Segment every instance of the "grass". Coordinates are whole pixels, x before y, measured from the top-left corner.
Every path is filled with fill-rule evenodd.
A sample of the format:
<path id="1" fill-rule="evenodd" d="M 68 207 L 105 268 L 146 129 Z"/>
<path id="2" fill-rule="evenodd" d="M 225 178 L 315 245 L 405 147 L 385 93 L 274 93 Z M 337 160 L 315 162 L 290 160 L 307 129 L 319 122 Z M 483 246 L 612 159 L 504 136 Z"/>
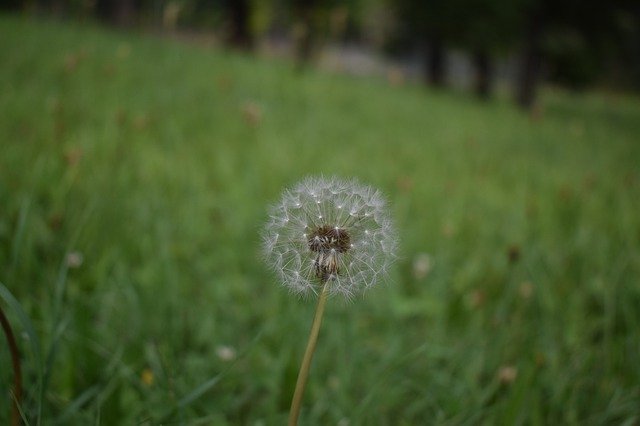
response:
<path id="1" fill-rule="evenodd" d="M 0 283 L 0 301 L 17 332 L 22 353 L 26 397 L 21 408 L 31 424 L 284 424 L 315 303 L 290 297 L 259 260 L 259 230 L 266 217 L 266 206 L 277 199 L 282 188 L 311 173 L 354 177 L 382 188 L 390 200 L 401 236 L 401 255 L 391 283 L 378 287 L 350 305 L 330 298 L 301 413 L 302 424 L 400 425 L 417 424 L 639 424 L 640 411 L 640 100 L 604 93 L 575 94 L 545 90 L 540 118 L 532 119 L 503 99 L 481 104 L 461 95 L 319 72 L 294 73 L 291 64 L 86 26 L 0 16 Z M 10 412 L 10 356 L 3 344 L 0 348 L 0 423 L 6 423 Z M 413 262 L 426 252 L 432 264 L 427 276 L 416 276 Z"/>

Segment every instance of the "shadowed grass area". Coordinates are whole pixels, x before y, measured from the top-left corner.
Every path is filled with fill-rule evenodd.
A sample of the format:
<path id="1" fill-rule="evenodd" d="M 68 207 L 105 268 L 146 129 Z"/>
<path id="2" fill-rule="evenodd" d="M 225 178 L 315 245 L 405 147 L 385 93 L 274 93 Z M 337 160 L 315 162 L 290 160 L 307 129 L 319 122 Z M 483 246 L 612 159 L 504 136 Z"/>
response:
<path id="1" fill-rule="evenodd" d="M 295 74 L 292 65 L 132 34 L 3 16 L 0 24 L 0 281 L 6 288 L 0 300 L 19 337 L 25 378 L 24 414 L 32 424 L 56 424 L 284 424 L 315 304 L 288 296 L 259 259 L 259 235 L 269 205 L 283 188 L 312 173 L 353 177 L 381 188 L 388 195 L 401 237 L 401 254 L 392 283 L 380 286 L 350 305 L 330 298 L 300 417 L 304 424 L 400 425 L 407 424 L 636 424 L 640 416 L 640 100 L 603 94 L 574 95 L 547 90 L 542 100 L 542 114 L 533 120 L 502 100 L 482 104 L 463 97 L 410 86 L 395 88 L 381 81 L 314 72 Z M 0 423 L 6 423 L 10 412 L 11 369 L 0 368 Z M 5 345 L 0 346 L 0 366 L 11 364 Z"/>

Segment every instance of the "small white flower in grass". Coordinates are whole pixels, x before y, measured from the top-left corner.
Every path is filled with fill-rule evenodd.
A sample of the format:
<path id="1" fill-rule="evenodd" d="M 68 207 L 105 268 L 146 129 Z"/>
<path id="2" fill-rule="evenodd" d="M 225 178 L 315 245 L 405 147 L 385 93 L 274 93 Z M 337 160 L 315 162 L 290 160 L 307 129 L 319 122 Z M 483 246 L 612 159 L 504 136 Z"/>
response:
<path id="1" fill-rule="evenodd" d="M 216 347 L 216 353 L 219 358 L 224 361 L 230 361 L 236 358 L 236 350 L 232 347 L 224 345 L 223 345 Z"/>
<path id="2" fill-rule="evenodd" d="M 79 268 L 82 264 L 84 260 L 84 256 L 80 252 L 74 251 L 66 254 L 66 263 L 68 268 Z"/>
<path id="3" fill-rule="evenodd" d="M 283 193 L 280 202 L 271 208 L 269 220 L 263 231 L 263 247 L 266 260 L 282 281 L 292 292 L 305 296 L 316 294 L 325 284 L 330 294 L 340 294 L 349 298 L 367 289 L 386 277 L 389 267 L 396 257 L 397 236 L 380 191 L 352 180 L 347 181 L 336 178 L 309 177 Z"/>

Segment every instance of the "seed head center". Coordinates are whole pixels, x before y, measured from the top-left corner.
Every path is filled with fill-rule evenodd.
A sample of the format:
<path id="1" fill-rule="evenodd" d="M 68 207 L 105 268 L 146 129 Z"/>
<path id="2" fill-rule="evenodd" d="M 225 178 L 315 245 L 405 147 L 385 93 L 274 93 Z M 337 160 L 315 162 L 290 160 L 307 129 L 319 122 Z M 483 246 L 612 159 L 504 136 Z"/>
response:
<path id="1" fill-rule="evenodd" d="M 314 263 L 316 276 L 324 282 L 334 279 L 339 275 L 339 266 L 338 255 L 347 252 L 351 246 L 349 234 L 345 229 L 323 225 L 310 234 L 308 238 L 309 249 L 317 254 Z"/>
<path id="2" fill-rule="evenodd" d="M 350 247 L 350 236 L 346 230 L 338 227 L 323 225 L 310 234 L 309 233 L 308 241 L 309 249 L 314 252 L 327 254 L 332 252 L 343 253 L 347 252 Z"/>

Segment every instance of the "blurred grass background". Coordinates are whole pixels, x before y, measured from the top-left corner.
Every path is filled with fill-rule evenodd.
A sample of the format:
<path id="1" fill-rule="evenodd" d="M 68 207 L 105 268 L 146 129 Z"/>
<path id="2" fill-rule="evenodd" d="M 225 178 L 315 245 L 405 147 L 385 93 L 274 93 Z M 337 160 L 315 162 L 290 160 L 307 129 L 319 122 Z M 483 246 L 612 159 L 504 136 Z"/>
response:
<path id="1" fill-rule="evenodd" d="M 412 85 L 393 87 L 382 79 L 352 77 L 316 71 L 296 72 L 286 60 L 268 60 L 131 33 L 113 33 L 93 27 L 1 16 L 0 23 L 0 273 L 3 306 L 18 333 L 25 373 L 24 415 L 32 424 L 284 424 L 314 305 L 289 296 L 259 260 L 259 231 L 266 218 L 266 208 L 284 188 L 310 173 L 356 177 L 386 192 L 401 235 L 401 256 L 392 281 L 350 304 L 330 299 L 303 407 L 303 424 L 639 424 L 640 405 L 640 103 L 637 98 L 605 93 L 573 94 L 547 88 L 536 113 L 528 116 L 500 98 L 487 103 Z M 12 375 L 8 350 L 0 349 L 0 423 L 7 423 L 10 408 L 9 389 Z"/>

